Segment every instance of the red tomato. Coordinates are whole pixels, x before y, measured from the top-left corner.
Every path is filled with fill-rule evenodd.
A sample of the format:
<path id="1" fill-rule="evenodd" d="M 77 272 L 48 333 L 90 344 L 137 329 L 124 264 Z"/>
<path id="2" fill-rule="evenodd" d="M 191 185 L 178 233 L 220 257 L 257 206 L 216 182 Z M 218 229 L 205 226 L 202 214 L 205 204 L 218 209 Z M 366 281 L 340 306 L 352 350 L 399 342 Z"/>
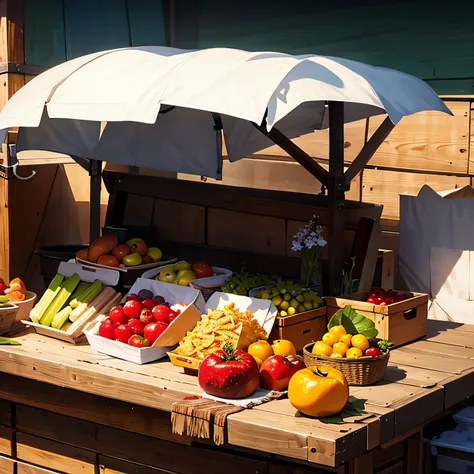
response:
<path id="1" fill-rule="evenodd" d="M 365 352 L 364 356 L 375 357 L 380 356 L 382 352 L 380 348 L 376 347 L 369 347 Z"/>
<path id="2" fill-rule="evenodd" d="M 4 282 L 0 282 L 0 295 L 4 295 L 5 293 L 5 291 L 8 287 Z"/>
<path id="3" fill-rule="evenodd" d="M 123 308 L 125 314 L 127 318 L 132 319 L 138 319 L 142 310 L 142 306 L 141 303 L 136 300 L 130 300 L 125 303 L 125 304 Z"/>
<path id="4" fill-rule="evenodd" d="M 132 331 L 128 325 L 122 324 L 115 328 L 114 335 L 115 340 L 125 343 L 128 343 L 128 341 L 133 334 Z"/>
<path id="5" fill-rule="evenodd" d="M 113 340 L 115 339 L 114 334 L 114 332 L 118 325 L 113 321 L 109 319 L 103 320 L 99 328 L 99 335 L 102 337 Z"/>
<path id="6" fill-rule="evenodd" d="M 127 324 L 134 334 L 139 334 L 143 335 L 144 331 L 145 324 L 140 320 L 138 319 L 130 319 Z"/>
<path id="7" fill-rule="evenodd" d="M 145 339 L 147 339 L 151 346 L 162 333 L 167 329 L 169 325 L 163 322 L 153 322 L 145 326 L 144 331 L 144 335 Z"/>
<path id="8" fill-rule="evenodd" d="M 170 323 L 174 321 L 181 313 L 181 311 L 180 310 L 176 310 L 171 312 L 169 318 Z"/>
<path id="9" fill-rule="evenodd" d="M 109 315 L 110 319 L 115 322 L 119 324 L 125 324 L 127 320 L 127 317 L 122 306 L 115 306 L 110 310 Z"/>
<path id="10" fill-rule="evenodd" d="M 369 296 L 367 300 L 367 302 L 374 304 L 377 304 L 378 298 L 375 296 Z"/>
<path id="11" fill-rule="evenodd" d="M 128 341 L 128 344 L 131 346 L 140 348 L 149 346 L 149 342 L 144 338 L 141 336 L 137 334 L 133 335 L 132 335 Z"/>
<path id="12" fill-rule="evenodd" d="M 212 267 L 210 266 L 205 262 L 199 261 L 201 262 L 197 262 L 192 265 L 192 269 L 198 278 L 205 278 L 213 276 L 214 274 Z"/>
<path id="13" fill-rule="evenodd" d="M 128 294 L 126 300 L 128 301 L 132 300 L 137 301 L 141 301 L 141 298 L 136 294 Z"/>
<path id="14" fill-rule="evenodd" d="M 244 398 L 254 393 L 257 389 L 259 385 L 259 372 L 257 364 L 253 356 L 244 351 L 240 350 L 234 351 L 230 344 L 225 344 L 223 350 L 219 350 L 207 356 L 200 365 L 198 376 L 198 381 L 200 386 L 203 391 L 211 395 L 219 397 L 233 399 Z"/>
<path id="15" fill-rule="evenodd" d="M 170 316 L 173 312 L 170 307 L 169 307 L 165 305 L 157 305 L 153 308 L 152 312 L 153 316 L 156 321 L 160 321 L 169 324 L 170 322 Z"/>
<path id="16" fill-rule="evenodd" d="M 143 307 L 149 309 L 149 310 L 153 310 L 153 308 L 158 304 L 152 299 L 146 299 L 141 302 L 141 303 Z"/>
<path id="17" fill-rule="evenodd" d="M 290 355 L 291 356 L 284 357 L 280 355 L 273 355 L 264 361 L 260 369 L 260 386 L 265 389 L 279 391 L 283 391 L 288 389 L 289 382 L 291 378 L 296 372 L 305 368 L 306 366 L 302 357 Z"/>
<path id="18" fill-rule="evenodd" d="M 140 314 L 140 321 L 144 323 L 145 325 L 150 323 L 154 321 L 154 318 L 152 312 L 147 308 L 143 308 Z"/>

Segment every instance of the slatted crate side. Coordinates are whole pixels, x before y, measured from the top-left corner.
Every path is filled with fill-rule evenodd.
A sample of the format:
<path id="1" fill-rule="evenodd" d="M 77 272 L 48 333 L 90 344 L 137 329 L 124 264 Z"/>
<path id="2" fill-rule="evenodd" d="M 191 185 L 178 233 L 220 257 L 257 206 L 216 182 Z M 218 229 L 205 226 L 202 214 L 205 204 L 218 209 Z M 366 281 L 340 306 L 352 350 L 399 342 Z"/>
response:
<path id="1" fill-rule="evenodd" d="M 16 474 L 56 474 L 56 471 L 49 470 L 49 469 L 36 466 L 28 463 L 20 462 L 17 461 L 15 464 L 16 464 Z"/>
<path id="2" fill-rule="evenodd" d="M 102 474 L 170 474 L 170 471 L 166 471 L 142 464 L 125 461 L 122 459 L 99 455 L 99 473 Z"/>
<path id="3" fill-rule="evenodd" d="M 20 432 L 16 432 L 16 441 L 17 459 L 23 461 L 43 467 L 73 474 L 95 474 L 96 456 L 94 452 L 85 450 L 77 447 Z"/>
<path id="4" fill-rule="evenodd" d="M 0 474 L 14 474 L 15 472 L 15 464 L 13 460 L 5 457 L 4 456 L 0 456 Z M 17 471 L 17 474 L 28 474 L 26 473 L 22 473 L 19 471 Z M 30 473 L 33 474 L 37 474 L 35 473 Z"/>
<path id="5" fill-rule="evenodd" d="M 12 435 L 13 431 L 12 428 L 0 425 L 0 454 L 3 455 L 11 456 L 12 454 Z"/>
<path id="6" fill-rule="evenodd" d="M 7 426 L 11 426 L 12 410 L 12 404 L 9 400 L 0 399 L 0 424 L 3 425 Z"/>

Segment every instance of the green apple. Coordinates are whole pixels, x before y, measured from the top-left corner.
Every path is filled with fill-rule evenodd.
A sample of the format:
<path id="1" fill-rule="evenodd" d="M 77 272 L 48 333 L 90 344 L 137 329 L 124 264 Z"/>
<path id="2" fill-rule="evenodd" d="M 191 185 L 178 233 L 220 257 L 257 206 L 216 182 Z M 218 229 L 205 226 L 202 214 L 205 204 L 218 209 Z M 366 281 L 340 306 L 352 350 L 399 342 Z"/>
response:
<path id="1" fill-rule="evenodd" d="M 176 281 L 177 276 L 175 272 L 174 273 L 173 268 L 172 266 L 168 266 L 163 269 L 160 272 L 157 279 L 162 282 L 171 283 L 175 283 Z"/>
<path id="2" fill-rule="evenodd" d="M 189 262 L 185 261 L 179 261 L 174 264 L 174 268 L 172 269 L 176 272 L 179 272 L 183 270 L 191 270 L 192 266 Z"/>
<path id="3" fill-rule="evenodd" d="M 142 262 L 142 257 L 137 253 L 131 253 L 123 258 L 122 261 L 123 264 L 128 267 L 131 266 L 136 266 L 141 264 Z"/>
<path id="4" fill-rule="evenodd" d="M 176 278 L 175 283 L 182 286 L 188 286 L 189 283 L 197 278 L 195 273 L 191 270 L 185 269 L 187 270 L 182 270 L 178 273 Z"/>
<path id="5" fill-rule="evenodd" d="M 162 256 L 162 252 L 159 248 L 155 247 L 150 247 L 152 248 L 148 248 L 148 252 L 147 254 L 154 262 L 158 262 L 161 260 Z"/>
<path id="6" fill-rule="evenodd" d="M 139 238 L 134 238 L 127 241 L 126 244 L 130 247 L 140 242 L 144 242 L 143 239 Z"/>

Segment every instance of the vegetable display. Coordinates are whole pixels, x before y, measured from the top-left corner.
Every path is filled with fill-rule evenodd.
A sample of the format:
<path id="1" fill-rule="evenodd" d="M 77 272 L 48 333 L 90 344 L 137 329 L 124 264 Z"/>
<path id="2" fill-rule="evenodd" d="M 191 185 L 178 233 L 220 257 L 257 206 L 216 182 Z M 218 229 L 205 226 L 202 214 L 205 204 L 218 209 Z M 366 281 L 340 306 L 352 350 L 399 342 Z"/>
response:
<path id="1" fill-rule="evenodd" d="M 234 275 L 226 280 L 222 287 L 223 292 L 246 296 L 251 288 L 257 288 L 268 285 L 273 285 L 276 283 L 274 279 L 266 275 L 260 274 L 253 274 L 245 271 Z"/>

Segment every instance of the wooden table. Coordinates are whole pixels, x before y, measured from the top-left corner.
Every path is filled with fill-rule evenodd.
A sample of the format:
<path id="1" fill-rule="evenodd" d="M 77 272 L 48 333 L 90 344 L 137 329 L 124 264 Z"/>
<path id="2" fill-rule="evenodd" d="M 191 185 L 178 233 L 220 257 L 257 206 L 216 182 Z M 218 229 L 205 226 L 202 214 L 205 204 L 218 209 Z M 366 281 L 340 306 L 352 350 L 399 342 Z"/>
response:
<path id="1" fill-rule="evenodd" d="M 427 339 L 393 350 L 384 381 L 370 387 L 351 387 L 352 395 L 366 400 L 367 417 L 340 425 L 327 425 L 315 420 L 295 417 L 295 411 L 288 400 L 279 400 L 229 416 L 227 430 L 228 444 L 218 448 L 209 441 L 196 440 L 171 434 L 169 411 L 173 402 L 200 392 L 195 377 L 184 374 L 167 361 L 141 366 L 92 352 L 88 345 L 72 345 L 41 336 L 29 330 L 16 333 L 21 346 L 0 346 L 0 473 L 44 473 L 46 468 L 68 472 L 96 473 L 99 468 L 103 474 L 122 472 L 142 474 L 170 473 L 206 473 L 220 469 L 228 473 L 289 474 L 333 471 L 371 474 L 388 462 L 389 452 L 396 452 L 395 459 L 401 467 L 389 472 L 421 472 L 422 428 L 430 421 L 442 416 L 474 394 L 474 327 L 431 321 L 428 326 Z"/>

